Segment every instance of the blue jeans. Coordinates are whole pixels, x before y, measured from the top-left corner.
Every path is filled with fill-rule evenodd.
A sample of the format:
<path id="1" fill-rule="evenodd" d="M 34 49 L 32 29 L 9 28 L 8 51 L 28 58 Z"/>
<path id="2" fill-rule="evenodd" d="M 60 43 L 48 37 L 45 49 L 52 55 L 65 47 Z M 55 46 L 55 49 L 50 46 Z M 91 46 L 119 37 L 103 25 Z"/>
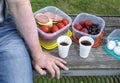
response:
<path id="1" fill-rule="evenodd" d="M 32 70 L 31 62 L 29 54 L 27 50 L 24 42 L 20 35 L 18 33 L 16 29 L 16 27 L 12 21 L 5 21 L 5 22 L 0 24 L 0 83 L 33 83 Z"/>

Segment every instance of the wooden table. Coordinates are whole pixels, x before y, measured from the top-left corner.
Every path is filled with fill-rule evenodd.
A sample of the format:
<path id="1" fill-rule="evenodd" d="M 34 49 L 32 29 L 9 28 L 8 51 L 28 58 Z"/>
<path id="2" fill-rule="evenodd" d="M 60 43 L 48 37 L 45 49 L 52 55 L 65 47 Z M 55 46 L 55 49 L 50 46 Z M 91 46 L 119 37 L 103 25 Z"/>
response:
<path id="1" fill-rule="evenodd" d="M 107 36 L 115 29 L 120 29 L 120 16 L 99 16 L 101 17 L 105 20 L 106 24 L 105 29 L 104 27 L 104 31 L 105 33 L 101 43 L 100 46 L 96 47 L 97 48 L 92 48 L 88 58 L 84 59 L 82 59 L 79 55 L 79 45 L 73 42 L 70 49 L 68 57 L 66 59 L 67 63 L 68 61 L 68 66 L 70 69 L 69 71 L 65 71 L 61 70 L 61 74 L 67 76 L 79 76 L 77 75 L 81 76 L 88 75 L 86 76 L 91 75 L 120 75 L 120 61 L 119 61 L 115 59 L 109 55 L 103 50 L 103 46 L 106 44 L 107 40 Z M 58 50 L 56 47 L 56 49 L 48 51 L 46 49 L 45 51 L 49 52 L 54 55 L 58 56 Z M 76 15 L 70 15 L 73 20 L 74 20 L 74 19 Z"/>

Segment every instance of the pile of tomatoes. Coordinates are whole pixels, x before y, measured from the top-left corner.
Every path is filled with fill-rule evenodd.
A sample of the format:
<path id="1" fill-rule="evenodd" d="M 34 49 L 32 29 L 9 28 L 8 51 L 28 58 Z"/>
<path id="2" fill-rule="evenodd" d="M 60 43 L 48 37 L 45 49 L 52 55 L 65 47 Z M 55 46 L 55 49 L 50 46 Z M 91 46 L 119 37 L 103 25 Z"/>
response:
<path id="1" fill-rule="evenodd" d="M 56 32 L 61 29 L 68 24 L 69 24 L 69 20 L 67 18 L 63 18 L 60 22 L 54 23 L 51 27 L 43 25 L 42 25 L 39 27 L 43 32 L 48 33 L 52 33 Z"/>

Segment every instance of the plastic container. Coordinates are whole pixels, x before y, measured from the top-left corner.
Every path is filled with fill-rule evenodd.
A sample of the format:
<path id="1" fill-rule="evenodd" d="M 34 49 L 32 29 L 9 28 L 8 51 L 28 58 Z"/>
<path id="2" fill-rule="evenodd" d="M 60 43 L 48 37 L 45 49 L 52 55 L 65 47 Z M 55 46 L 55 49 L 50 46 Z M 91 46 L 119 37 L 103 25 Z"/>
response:
<path id="1" fill-rule="evenodd" d="M 116 54 L 112 51 L 108 49 L 107 44 L 105 44 L 103 48 L 106 53 L 108 54 L 112 57 L 118 60 L 120 60 L 120 56 Z"/>
<path id="2" fill-rule="evenodd" d="M 104 45 L 104 49 L 106 53 L 107 53 L 111 56 L 118 60 L 120 60 L 120 55 L 119 55 L 116 53 L 115 53 L 114 49 L 115 51 L 115 47 L 120 47 L 120 29 L 116 29 L 110 33 L 107 38 L 107 44 Z M 112 48 L 108 45 L 112 45 L 113 46 L 113 43 L 109 43 L 112 41 L 115 42 L 115 46 L 113 47 Z"/>
<path id="3" fill-rule="evenodd" d="M 47 42 L 40 39 L 40 45 L 44 48 L 48 50 L 51 50 L 57 47 L 58 46 L 57 41 L 57 40 L 52 41 L 54 42 Z M 72 33 L 69 29 L 68 31 L 65 35 L 69 36 L 70 38 L 72 35 Z"/>
<path id="4" fill-rule="evenodd" d="M 82 13 L 78 14 L 72 24 L 73 36 L 78 39 L 82 36 L 90 36 L 91 37 L 96 41 L 98 37 L 99 37 L 105 26 L 105 22 L 102 18 L 91 14 L 85 13 Z M 90 20 L 95 24 L 99 24 L 100 28 L 99 26 L 100 30 L 100 32 L 98 34 L 94 35 L 88 34 L 80 31 L 74 28 L 74 26 L 75 24 L 80 22 L 81 21 L 85 21 L 86 20 Z"/>
<path id="5" fill-rule="evenodd" d="M 110 33 L 107 38 L 107 42 L 109 42 L 111 40 L 120 40 L 120 29 L 116 29 Z"/>
<path id="6" fill-rule="evenodd" d="M 34 13 L 34 16 L 38 14 L 38 13 L 51 12 L 61 16 L 64 18 L 67 18 L 69 20 L 69 24 L 68 24 L 58 31 L 53 33 L 51 33 L 49 34 L 44 32 L 38 28 L 38 32 L 40 37 L 43 41 L 47 43 L 48 42 L 49 42 L 53 43 L 57 38 L 59 36 L 66 34 L 72 22 L 72 19 L 65 13 L 59 9 L 53 6 L 48 6 L 39 10 Z"/>

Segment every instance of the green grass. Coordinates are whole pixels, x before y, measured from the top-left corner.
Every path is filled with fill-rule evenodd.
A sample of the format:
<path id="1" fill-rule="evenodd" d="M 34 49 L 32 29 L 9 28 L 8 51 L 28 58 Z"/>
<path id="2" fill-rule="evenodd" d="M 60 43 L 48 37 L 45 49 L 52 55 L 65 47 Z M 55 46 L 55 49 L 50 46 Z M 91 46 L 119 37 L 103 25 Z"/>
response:
<path id="1" fill-rule="evenodd" d="M 44 76 L 40 77 L 41 76 L 35 76 L 34 79 L 34 83 L 120 83 L 120 79 L 119 81 L 120 77 L 120 76 L 66 76 L 68 77 L 64 76 L 59 79 L 59 80 L 55 78 L 54 79 L 50 79 L 50 78 Z"/>
<path id="2" fill-rule="evenodd" d="M 31 0 L 32 7 L 33 11 L 37 11 L 38 10 L 41 8 L 43 8 L 47 6 L 55 6 L 62 10 L 63 11 L 68 14 L 77 14 L 83 12 L 94 14 L 99 15 L 120 15 L 120 7 L 119 3 L 120 5 L 120 0 Z"/>

